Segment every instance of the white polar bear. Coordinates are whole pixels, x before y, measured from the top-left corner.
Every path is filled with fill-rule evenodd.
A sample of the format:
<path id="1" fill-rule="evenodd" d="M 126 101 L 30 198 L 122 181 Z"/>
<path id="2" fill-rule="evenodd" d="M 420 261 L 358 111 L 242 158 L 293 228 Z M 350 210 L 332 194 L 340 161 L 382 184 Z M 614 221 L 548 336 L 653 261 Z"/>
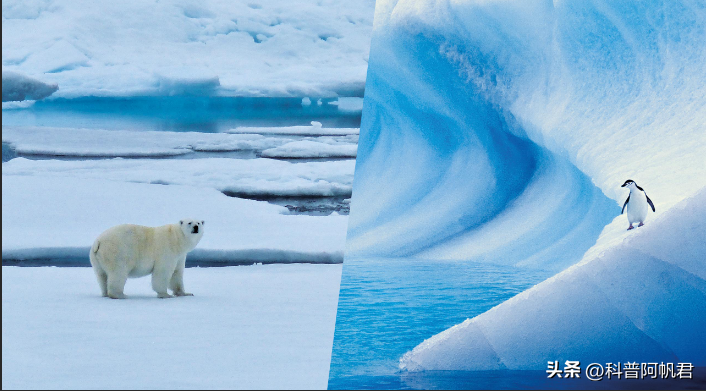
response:
<path id="1" fill-rule="evenodd" d="M 184 291 L 183 276 L 187 253 L 195 248 L 202 236 L 204 221 L 185 219 L 176 224 L 171 224 L 158 227 L 150 227 L 128 224 L 118 225 L 103 232 L 95 241 L 90 251 L 89 257 L 104 297 L 119 299 L 125 298 L 124 289 L 127 278 L 135 278 L 152 274 L 152 287 L 158 294 L 159 299 L 173 297 L 166 289 L 170 288 L 175 296 L 194 296 Z"/>

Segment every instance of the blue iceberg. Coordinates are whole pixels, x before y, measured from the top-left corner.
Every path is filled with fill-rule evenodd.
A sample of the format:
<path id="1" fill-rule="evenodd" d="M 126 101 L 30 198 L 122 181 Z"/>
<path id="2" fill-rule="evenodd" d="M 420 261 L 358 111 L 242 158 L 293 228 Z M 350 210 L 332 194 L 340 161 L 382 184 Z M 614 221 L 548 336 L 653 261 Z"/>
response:
<path id="1" fill-rule="evenodd" d="M 377 3 L 353 193 L 346 256 L 470 261 L 565 271 L 479 316 L 427 340 L 402 358 L 400 368 L 410 371 L 433 370 L 546 369 L 546 360 L 683 360 L 706 366 L 706 347 L 699 333 L 706 328 L 706 250 L 703 246 L 706 175 L 706 66 L 706 6 L 703 2 L 509 1 L 482 0 L 445 2 L 400 0 Z M 628 177 L 645 186 L 658 211 L 648 218 L 647 226 L 630 233 L 619 208 L 627 195 L 620 186 Z"/>

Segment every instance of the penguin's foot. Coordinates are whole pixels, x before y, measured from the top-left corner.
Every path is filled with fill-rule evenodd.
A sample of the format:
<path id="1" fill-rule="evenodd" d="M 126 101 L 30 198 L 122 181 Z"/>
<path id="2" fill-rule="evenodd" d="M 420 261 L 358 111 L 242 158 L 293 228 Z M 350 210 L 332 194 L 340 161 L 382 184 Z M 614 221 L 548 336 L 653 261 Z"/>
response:
<path id="1" fill-rule="evenodd" d="M 640 227 L 644 226 L 644 223 L 642 222 L 640 222 L 638 226 L 639 227 Z"/>
<path id="2" fill-rule="evenodd" d="M 628 231 L 633 229 L 636 228 L 632 225 L 631 224 L 627 230 L 628 230 Z"/>

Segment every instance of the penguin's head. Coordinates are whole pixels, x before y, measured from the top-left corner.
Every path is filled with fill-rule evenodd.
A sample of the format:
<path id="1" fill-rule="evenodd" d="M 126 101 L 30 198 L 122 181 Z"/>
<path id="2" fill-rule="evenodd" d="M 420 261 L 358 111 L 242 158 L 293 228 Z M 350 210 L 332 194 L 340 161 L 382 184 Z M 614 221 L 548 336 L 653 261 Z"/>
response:
<path id="1" fill-rule="evenodd" d="M 633 180 L 629 179 L 624 182 L 624 184 L 620 187 L 627 187 L 629 188 L 636 184 L 635 183 Z"/>

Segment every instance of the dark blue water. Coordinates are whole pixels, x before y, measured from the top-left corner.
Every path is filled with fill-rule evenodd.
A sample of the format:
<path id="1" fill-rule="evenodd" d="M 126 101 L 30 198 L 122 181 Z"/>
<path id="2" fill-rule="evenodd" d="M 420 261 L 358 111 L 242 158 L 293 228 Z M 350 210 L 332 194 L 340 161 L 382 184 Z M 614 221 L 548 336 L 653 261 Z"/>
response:
<path id="1" fill-rule="evenodd" d="M 548 379 L 545 371 L 429 371 L 417 373 L 403 372 L 397 369 L 400 357 L 426 339 L 454 325 L 480 314 L 553 275 L 556 272 L 468 262 L 403 259 L 352 259 L 347 257 L 344 262 L 328 389 L 662 389 L 704 389 L 706 385 L 706 368 L 695 368 L 693 379 L 652 379 L 636 380 L 616 379 L 593 382 L 586 379 Z"/>
<path id="2" fill-rule="evenodd" d="M 452 326 L 482 313 L 554 274 L 554 272 L 468 262 L 403 259 L 352 259 L 347 257 L 344 263 L 332 357 L 329 388 L 334 389 L 364 388 L 368 389 L 409 388 L 414 386 L 404 386 L 410 378 L 407 374 L 399 373 L 398 365 L 400 357 L 426 339 Z"/>
<path id="3" fill-rule="evenodd" d="M 39 101 L 27 109 L 2 110 L 2 124 L 20 126 L 81 127 L 102 129 L 216 132 L 224 131 L 239 126 L 284 126 L 307 125 L 312 121 L 321 122 L 324 127 L 360 127 L 360 112 L 348 112 L 338 110 L 337 106 L 326 103 L 336 99 L 322 99 L 322 105 L 317 105 L 315 98 L 310 106 L 301 106 L 302 98 L 260 98 L 226 97 L 174 96 L 172 97 L 130 97 L 126 98 L 106 97 L 88 97 L 72 99 L 58 99 Z"/>

